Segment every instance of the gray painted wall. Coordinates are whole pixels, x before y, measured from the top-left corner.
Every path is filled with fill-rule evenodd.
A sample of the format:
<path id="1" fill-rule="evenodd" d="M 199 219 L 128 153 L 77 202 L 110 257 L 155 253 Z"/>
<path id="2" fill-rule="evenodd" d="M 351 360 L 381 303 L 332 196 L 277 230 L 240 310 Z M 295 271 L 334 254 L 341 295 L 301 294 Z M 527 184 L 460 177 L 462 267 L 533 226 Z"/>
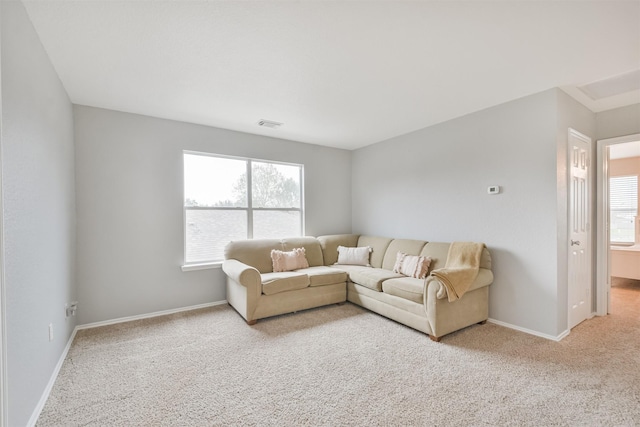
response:
<path id="1" fill-rule="evenodd" d="M 597 139 L 603 139 L 612 138 L 640 133 L 640 103 L 632 105 L 598 113 L 596 114 L 597 126 Z"/>
<path id="2" fill-rule="evenodd" d="M 74 106 L 77 169 L 76 173 L 78 245 L 79 320 L 82 324 L 225 300 L 224 275 L 221 269 L 182 272 L 183 252 L 183 177 L 182 150 L 188 150 L 305 164 L 306 235 L 351 232 L 351 151 L 342 150 L 131 114 L 82 106 Z"/>
<path id="3" fill-rule="evenodd" d="M 75 221 L 73 119 L 71 103 L 32 26 L 21 2 L 1 1 L 2 105 L 2 175 L 5 268 L 9 426 L 26 425 L 35 409 L 75 326 L 75 318 L 65 319 L 65 303 L 76 299 L 75 273 Z M 48 341 L 48 323 L 54 326 L 54 340 Z"/>
<path id="4" fill-rule="evenodd" d="M 491 251 L 494 262 L 495 281 L 490 290 L 490 318 L 551 336 L 558 336 L 566 327 L 566 289 L 560 290 L 559 275 L 566 273 L 566 258 L 558 252 L 558 236 L 562 231 L 558 222 L 558 162 L 565 161 L 557 155 L 561 143 L 558 132 L 559 91 L 554 89 L 491 108 L 364 148 L 353 152 L 353 232 L 437 241 L 473 240 L 485 242 Z M 501 185 L 502 193 L 498 195 L 487 195 L 489 185 Z M 583 112 L 578 111 L 569 115 L 562 125 L 567 125 Z"/>

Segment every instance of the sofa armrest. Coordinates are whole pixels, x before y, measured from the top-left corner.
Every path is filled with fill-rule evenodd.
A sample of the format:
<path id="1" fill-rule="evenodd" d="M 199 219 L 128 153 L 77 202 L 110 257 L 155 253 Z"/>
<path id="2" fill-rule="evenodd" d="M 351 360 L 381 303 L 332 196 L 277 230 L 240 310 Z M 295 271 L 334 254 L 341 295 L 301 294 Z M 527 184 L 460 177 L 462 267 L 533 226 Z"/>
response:
<path id="1" fill-rule="evenodd" d="M 484 287 L 491 285 L 493 283 L 494 277 L 492 271 L 484 268 L 480 268 L 478 274 L 478 275 L 474 281 L 471 285 L 467 292 L 468 292 Z"/>
<path id="2" fill-rule="evenodd" d="M 223 262 L 222 267 L 225 274 L 231 279 L 237 283 L 247 288 L 249 294 L 253 293 L 259 295 L 261 292 L 261 275 L 257 269 L 234 259 L 228 259 Z"/>
<path id="3" fill-rule="evenodd" d="M 429 276 L 426 281 L 426 285 L 425 300 L 431 296 L 437 299 L 443 299 L 447 298 L 447 293 L 445 285 L 440 282 L 435 276 Z M 494 277 L 492 271 L 484 268 L 480 268 L 478 274 L 478 275 L 467 291 L 468 292 L 487 286 L 493 283 Z"/>

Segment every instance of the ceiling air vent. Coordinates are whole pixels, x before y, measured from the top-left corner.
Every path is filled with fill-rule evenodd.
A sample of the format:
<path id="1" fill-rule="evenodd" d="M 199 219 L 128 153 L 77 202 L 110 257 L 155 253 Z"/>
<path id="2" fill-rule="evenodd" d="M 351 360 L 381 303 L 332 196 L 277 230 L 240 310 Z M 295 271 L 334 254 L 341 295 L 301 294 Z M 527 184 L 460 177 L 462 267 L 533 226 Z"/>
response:
<path id="1" fill-rule="evenodd" d="M 595 82 L 579 87 L 580 90 L 594 100 L 597 100 L 625 93 L 640 89 L 640 70 L 636 70 L 631 72 L 623 74 Z"/>
<path id="2" fill-rule="evenodd" d="M 275 129 L 281 128 L 280 127 L 284 124 L 282 123 L 269 120 L 261 119 L 258 123 L 259 126 Z"/>

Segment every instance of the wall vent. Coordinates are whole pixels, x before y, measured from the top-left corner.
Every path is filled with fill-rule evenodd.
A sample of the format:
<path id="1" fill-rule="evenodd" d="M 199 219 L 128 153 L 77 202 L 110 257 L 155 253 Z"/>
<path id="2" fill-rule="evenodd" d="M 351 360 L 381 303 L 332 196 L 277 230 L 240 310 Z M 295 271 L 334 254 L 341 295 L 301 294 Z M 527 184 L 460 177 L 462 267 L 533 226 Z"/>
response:
<path id="1" fill-rule="evenodd" d="M 259 126 L 275 129 L 279 128 L 284 124 L 282 123 L 269 120 L 261 119 L 258 123 Z"/>
<path id="2" fill-rule="evenodd" d="M 637 70 L 630 72 L 581 86 L 578 88 L 593 100 L 598 100 L 625 93 L 640 90 L 640 70 Z"/>

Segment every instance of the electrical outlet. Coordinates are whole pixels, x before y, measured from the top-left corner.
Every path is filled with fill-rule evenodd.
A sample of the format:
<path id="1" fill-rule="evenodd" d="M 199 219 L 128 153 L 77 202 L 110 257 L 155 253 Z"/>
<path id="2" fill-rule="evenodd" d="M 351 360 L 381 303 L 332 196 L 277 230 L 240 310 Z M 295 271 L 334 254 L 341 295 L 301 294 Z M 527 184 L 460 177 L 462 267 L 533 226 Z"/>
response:
<path id="1" fill-rule="evenodd" d="M 49 325 L 49 340 L 50 342 L 53 341 L 53 325 L 51 322 Z"/>

